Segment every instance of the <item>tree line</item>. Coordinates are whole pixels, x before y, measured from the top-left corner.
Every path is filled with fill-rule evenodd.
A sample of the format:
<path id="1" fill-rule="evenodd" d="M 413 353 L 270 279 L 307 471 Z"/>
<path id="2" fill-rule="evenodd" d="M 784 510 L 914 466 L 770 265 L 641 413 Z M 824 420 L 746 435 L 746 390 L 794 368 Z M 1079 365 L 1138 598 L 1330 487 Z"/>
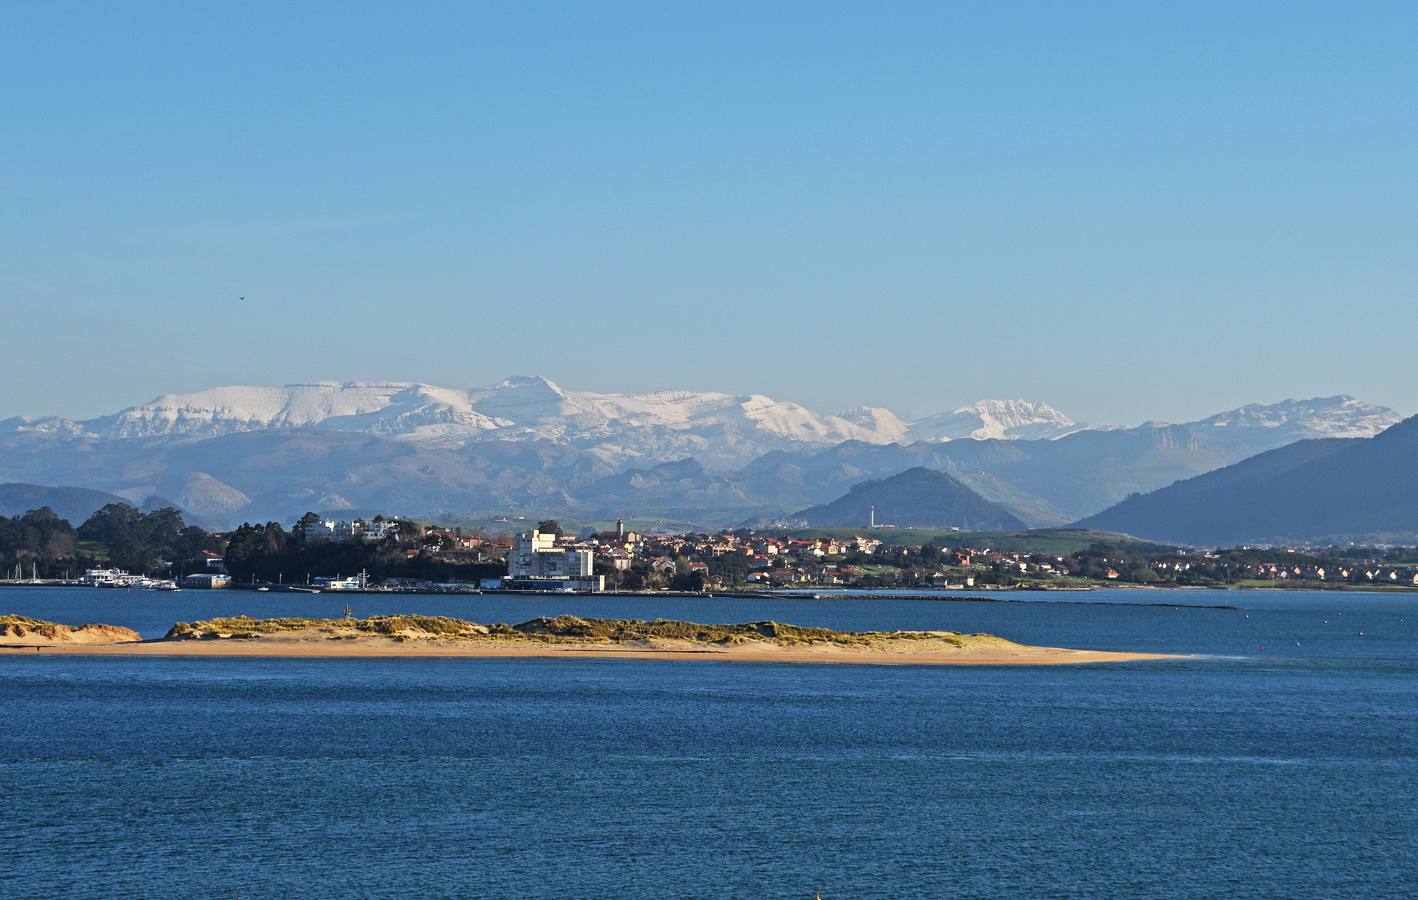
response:
<path id="1" fill-rule="evenodd" d="M 221 552 L 223 541 L 199 527 L 186 524 L 176 508 L 164 508 L 146 513 L 126 504 L 108 504 L 95 512 L 77 528 L 45 506 L 16 517 L 0 516 L 0 566 L 9 575 L 19 566 L 26 577 L 33 573 L 44 579 L 78 574 L 82 569 L 114 566 L 134 573 L 153 574 L 169 565 L 179 568 L 190 567 L 203 551 Z"/>
<path id="2" fill-rule="evenodd" d="M 421 529 L 414 523 L 401 523 L 401 531 L 385 540 L 375 541 L 355 540 L 331 541 L 312 535 L 310 530 L 321 520 L 315 513 L 306 513 L 289 532 L 278 521 L 259 524 L 245 523 L 230 534 L 225 553 L 225 564 L 232 577 L 239 581 L 305 583 L 318 576 L 352 576 L 365 571 L 372 580 L 402 578 L 440 582 L 475 582 L 481 578 L 500 577 L 507 572 L 504 563 L 457 562 L 412 552 Z"/>

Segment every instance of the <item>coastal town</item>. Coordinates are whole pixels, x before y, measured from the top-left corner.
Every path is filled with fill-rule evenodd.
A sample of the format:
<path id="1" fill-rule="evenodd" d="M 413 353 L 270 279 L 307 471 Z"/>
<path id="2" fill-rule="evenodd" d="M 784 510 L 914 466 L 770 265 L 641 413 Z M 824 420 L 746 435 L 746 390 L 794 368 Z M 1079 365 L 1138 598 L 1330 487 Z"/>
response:
<path id="1" fill-rule="evenodd" d="M 823 531 L 728 529 L 713 532 L 657 533 L 635 530 L 618 519 L 611 528 L 565 527 L 557 520 L 541 520 L 517 529 L 463 527 L 394 516 L 336 519 L 307 514 L 287 528 L 279 523 L 247 524 L 227 534 L 184 525 L 175 509 L 142 513 L 127 507 L 104 507 L 76 529 L 46 509 L 0 521 L 1 583 L 83 584 L 93 587 L 164 590 L 233 588 L 294 591 L 511 591 L 564 593 L 882 590 L 958 591 L 1016 589 L 1082 590 L 1120 586 L 1352 589 L 1418 589 L 1418 552 L 1403 547 L 1204 549 L 1155 545 L 1112 535 L 1063 530 L 1010 533 L 926 532 L 877 527 Z"/>

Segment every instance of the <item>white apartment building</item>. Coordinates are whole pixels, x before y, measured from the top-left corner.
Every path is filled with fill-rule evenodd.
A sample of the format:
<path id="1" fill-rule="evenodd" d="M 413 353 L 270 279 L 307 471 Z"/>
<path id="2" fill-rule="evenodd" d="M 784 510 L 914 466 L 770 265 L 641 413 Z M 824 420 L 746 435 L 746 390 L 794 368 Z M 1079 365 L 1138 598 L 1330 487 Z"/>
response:
<path id="1" fill-rule="evenodd" d="M 360 539 L 369 542 L 378 542 L 398 535 L 400 523 L 398 519 L 367 521 L 362 519 L 346 520 L 327 519 L 314 524 L 307 533 L 309 538 L 319 540 L 346 541 Z"/>
<path id="2" fill-rule="evenodd" d="M 556 535 L 533 530 L 518 535 L 515 545 L 508 555 L 508 574 L 503 583 L 507 588 L 542 590 L 546 589 L 599 591 L 604 589 L 604 577 L 593 575 L 594 555 L 592 550 L 556 546 Z"/>
<path id="3" fill-rule="evenodd" d="M 544 534 L 536 530 L 518 534 L 515 545 L 508 557 L 508 575 L 512 578 L 584 578 L 592 575 L 594 562 L 593 552 L 589 550 L 557 547 L 555 534 Z"/>

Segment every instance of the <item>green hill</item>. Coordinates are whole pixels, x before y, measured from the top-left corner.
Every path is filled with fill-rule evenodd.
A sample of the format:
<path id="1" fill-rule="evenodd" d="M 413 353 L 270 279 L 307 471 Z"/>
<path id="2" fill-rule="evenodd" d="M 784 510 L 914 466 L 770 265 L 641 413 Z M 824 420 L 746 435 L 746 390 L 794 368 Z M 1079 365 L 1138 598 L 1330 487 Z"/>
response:
<path id="1" fill-rule="evenodd" d="M 121 497 L 101 491 L 75 487 L 54 487 L 21 483 L 0 483 L 0 515 L 12 517 L 22 515 L 30 510 L 47 507 L 76 527 L 87 519 L 96 510 L 110 503 L 129 503 Z"/>
<path id="2" fill-rule="evenodd" d="M 1293 543 L 1400 542 L 1418 539 L 1418 417 L 1413 417 L 1372 438 L 1303 441 L 1123 502 L 1076 524 L 1082 527 L 1124 532 L 1149 539 L 1201 545 L 1231 545 L 1251 543 Z"/>
<path id="3" fill-rule="evenodd" d="M 1008 511 L 986 499 L 948 474 L 922 467 L 915 467 L 885 479 L 865 482 L 854 487 L 836 501 L 802 510 L 794 514 L 792 518 L 802 520 L 810 527 L 865 527 L 871 518 L 873 506 L 877 522 L 908 528 L 1006 531 L 1023 529 L 1025 524 Z"/>

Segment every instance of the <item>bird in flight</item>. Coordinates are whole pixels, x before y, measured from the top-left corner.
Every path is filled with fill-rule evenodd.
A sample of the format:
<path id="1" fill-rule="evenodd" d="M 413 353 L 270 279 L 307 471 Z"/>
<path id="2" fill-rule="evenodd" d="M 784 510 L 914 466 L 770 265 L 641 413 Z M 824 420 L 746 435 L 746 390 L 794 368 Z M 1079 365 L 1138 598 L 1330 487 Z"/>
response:
<path id="1" fill-rule="evenodd" d="M 244 301 L 245 300 L 245 296 L 240 296 L 239 299 L 240 301 Z"/>

